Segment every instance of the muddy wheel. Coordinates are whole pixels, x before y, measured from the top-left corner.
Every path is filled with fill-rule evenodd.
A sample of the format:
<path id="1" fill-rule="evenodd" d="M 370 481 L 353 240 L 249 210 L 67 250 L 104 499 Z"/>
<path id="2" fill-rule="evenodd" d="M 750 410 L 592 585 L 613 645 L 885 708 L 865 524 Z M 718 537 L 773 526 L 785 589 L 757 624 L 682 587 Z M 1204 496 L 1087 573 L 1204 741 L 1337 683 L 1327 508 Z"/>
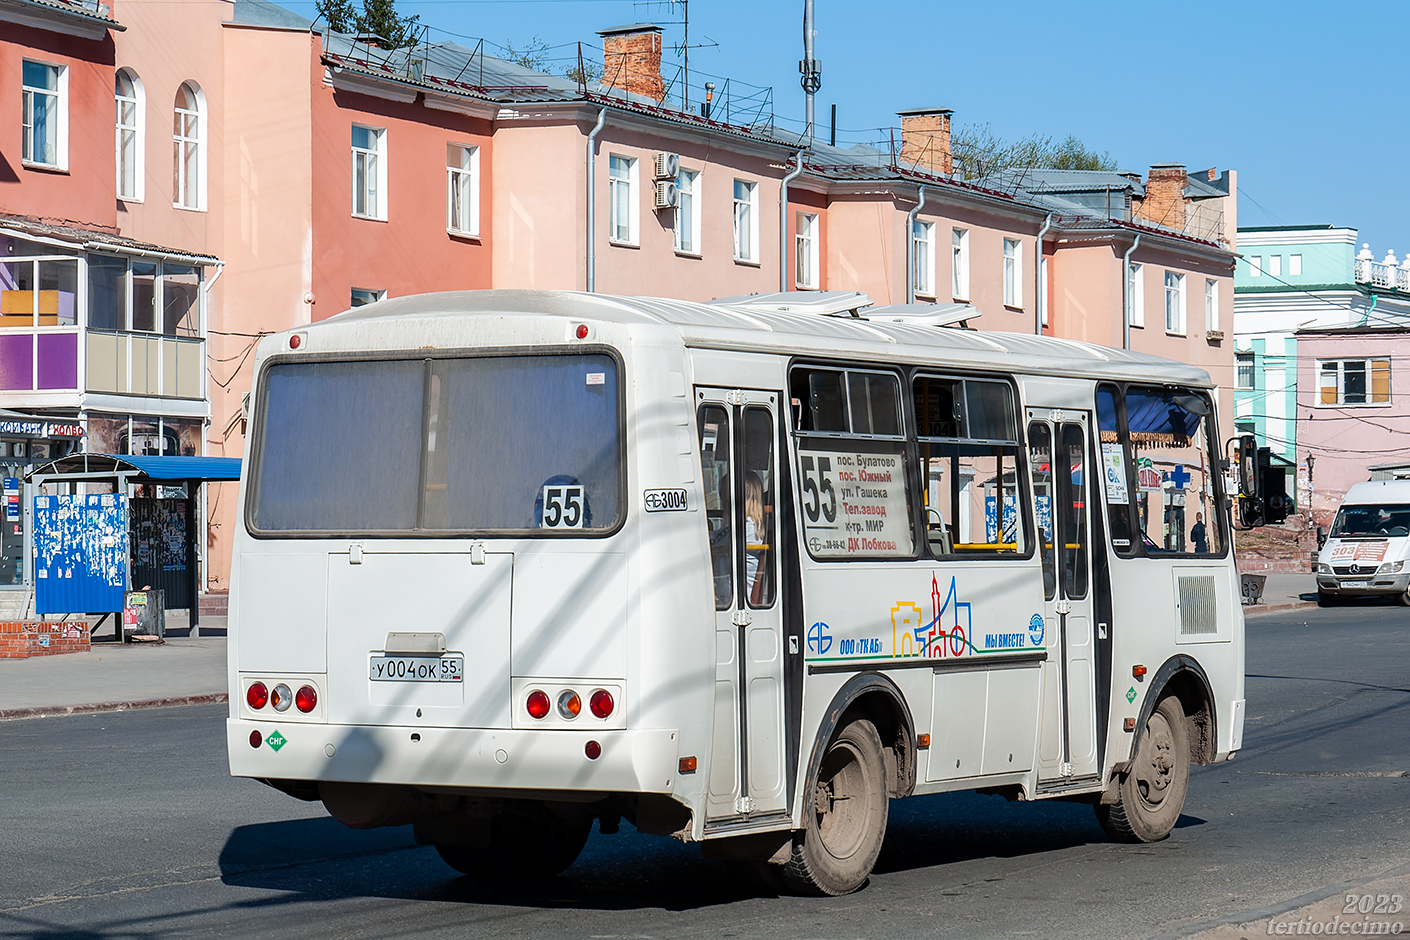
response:
<path id="1" fill-rule="evenodd" d="M 540 879 L 553 877 L 570 867 L 580 854 L 591 831 L 592 817 L 562 819 L 540 803 L 507 811 L 491 821 L 489 844 L 483 847 L 443 844 L 435 846 L 442 859 L 453 868 L 464 874 L 487 879 Z"/>
<path id="2" fill-rule="evenodd" d="M 1143 729 L 1131 767 L 1119 782 L 1119 798 L 1115 804 L 1096 806 L 1098 818 L 1105 831 L 1115 840 L 1125 842 L 1154 842 L 1166 838 L 1179 818 L 1186 797 L 1190 763 L 1188 737 L 1183 710 L 1178 699 L 1170 695 L 1159 703 Z"/>
<path id="3" fill-rule="evenodd" d="M 805 807 L 806 827 L 794 837 L 792 856 L 781 871 L 786 884 L 795 892 L 831 896 L 848 894 L 863 886 L 874 865 L 884 840 L 889 804 L 881 739 L 872 723 L 861 719 L 849 723 L 831 742 L 806 797 L 810 804 Z"/>

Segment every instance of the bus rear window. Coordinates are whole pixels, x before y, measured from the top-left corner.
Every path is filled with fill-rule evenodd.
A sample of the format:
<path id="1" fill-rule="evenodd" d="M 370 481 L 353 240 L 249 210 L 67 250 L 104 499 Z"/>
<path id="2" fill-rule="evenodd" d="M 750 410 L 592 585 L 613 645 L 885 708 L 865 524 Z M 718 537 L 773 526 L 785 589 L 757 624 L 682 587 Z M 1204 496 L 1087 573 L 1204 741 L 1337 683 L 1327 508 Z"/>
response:
<path id="1" fill-rule="evenodd" d="M 621 515 L 622 450 L 617 363 L 605 354 L 376 361 L 329 361 L 276 364 L 266 372 L 250 478 L 248 521 L 256 533 L 445 534 L 476 532 L 539 534 L 592 534 L 614 529 Z"/>

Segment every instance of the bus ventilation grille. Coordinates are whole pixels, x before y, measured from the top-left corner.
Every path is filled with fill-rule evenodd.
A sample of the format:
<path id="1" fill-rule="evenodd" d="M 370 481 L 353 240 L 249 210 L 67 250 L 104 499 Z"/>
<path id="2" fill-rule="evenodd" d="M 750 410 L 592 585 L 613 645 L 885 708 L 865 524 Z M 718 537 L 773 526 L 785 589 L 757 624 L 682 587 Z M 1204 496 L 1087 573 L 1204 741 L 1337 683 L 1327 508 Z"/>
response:
<path id="1" fill-rule="evenodd" d="M 1185 636 L 1217 633 L 1217 619 L 1215 578 L 1211 575 L 1178 578 L 1180 614 L 1180 635 Z"/>

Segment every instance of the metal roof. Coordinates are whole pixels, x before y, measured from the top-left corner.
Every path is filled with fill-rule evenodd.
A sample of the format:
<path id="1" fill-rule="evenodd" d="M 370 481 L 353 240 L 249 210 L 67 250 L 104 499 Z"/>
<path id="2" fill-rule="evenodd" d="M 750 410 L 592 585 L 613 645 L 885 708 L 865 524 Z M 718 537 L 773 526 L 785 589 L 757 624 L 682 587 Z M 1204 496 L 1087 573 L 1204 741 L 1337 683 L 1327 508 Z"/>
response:
<path id="1" fill-rule="evenodd" d="M 268 0 L 235 0 L 231 24 L 238 25 L 297 30 L 309 30 L 314 24 L 304 17 Z"/>
<path id="2" fill-rule="evenodd" d="M 80 476 L 89 478 L 121 475 L 132 479 L 156 481 L 235 481 L 239 479 L 241 464 L 240 458 L 169 456 L 115 455 L 78 453 L 36 467 L 27 474 L 31 478 L 42 476 Z"/>
<path id="3" fill-rule="evenodd" d="M 125 31 L 126 27 L 117 21 L 111 14 L 111 7 L 95 1 L 86 3 L 75 0 L 3 0 L 3 4 L 12 5 L 22 8 L 31 8 L 48 13 L 57 12 L 77 20 L 118 32 Z"/>

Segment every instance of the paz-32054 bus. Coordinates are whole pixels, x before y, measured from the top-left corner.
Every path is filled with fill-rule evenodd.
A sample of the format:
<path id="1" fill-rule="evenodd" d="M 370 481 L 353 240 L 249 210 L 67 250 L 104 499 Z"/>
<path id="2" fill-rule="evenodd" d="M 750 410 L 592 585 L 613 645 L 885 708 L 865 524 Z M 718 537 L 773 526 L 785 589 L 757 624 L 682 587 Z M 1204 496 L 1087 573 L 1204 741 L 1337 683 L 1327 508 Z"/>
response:
<path id="1" fill-rule="evenodd" d="M 798 891 L 839 895 L 863 885 L 882 845 L 890 798 L 968 788 L 1025 799 L 1087 799 L 1112 837 L 1133 842 L 1164 839 L 1182 811 L 1190 765 L 1227 760 L 1240 748 L 1244 714 L 1244 641 L 1211 382 L 1204 372 L 1176 362 L 1074 342 L 873 319 L 573 293 L 496 291 L 427 295 L 381 302 L 260 343 L 231 582 L 228 743 L 231 772 L 313 800 L 354 828 L 408 824 L 456 870 L 494 878 L 554 874 L 573 864 L 595 821 L 610 834 L 624 817 L 640 831 L 698 842 L 717 857 L 760 861 Z"/>

